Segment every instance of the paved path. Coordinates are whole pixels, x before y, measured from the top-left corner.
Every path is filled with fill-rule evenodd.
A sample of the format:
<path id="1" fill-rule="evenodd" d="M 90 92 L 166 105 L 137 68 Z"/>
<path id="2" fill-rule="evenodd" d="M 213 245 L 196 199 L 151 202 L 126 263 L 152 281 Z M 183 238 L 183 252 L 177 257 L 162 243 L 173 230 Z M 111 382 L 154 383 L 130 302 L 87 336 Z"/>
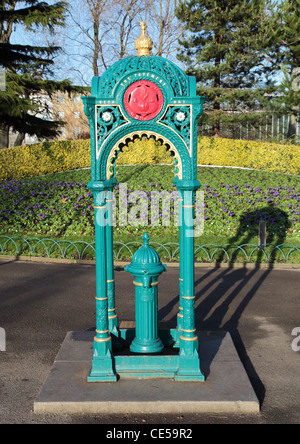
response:
<path id="1" fill-rule="evenodd" d="M 174 424 L 178 425 L 206 423 L 300 423 L 300 352 L 292 351 L 292 330 L 300 325 L 299 306 L 300 270 L 225 269 L 203 268 L 196 270 L 196 322 L 198 330 L 226 330 L 230 332 L 246 370 L 261 404 L 261 413 L 255 416 L 221 415 L 138 416 L 134 415 L 107 416 L 37 415 L 33 413 L 33 404 L 48 374 L 57 353 L 68 331 L 79 331 L 93 328 L 95 324 L 95 269 L 93 265 L 75 265 L 0 261 L 0 327 L 5 328 L 7 341 L 6 352 L 0 352 L 0 423 L 87 423 L 110 424 Z M 161 276 L 159 290 L 159 320 L 170 321 L 175 325 L 178 306 L 178 268 L 171 268 Z M 117 298 L 117 311 L 120 321 L 134 320 L 134 290 L 131 276 L 124 272 L 116 272 Z M 226 385 L 226 374 L 223 381 Z"/>

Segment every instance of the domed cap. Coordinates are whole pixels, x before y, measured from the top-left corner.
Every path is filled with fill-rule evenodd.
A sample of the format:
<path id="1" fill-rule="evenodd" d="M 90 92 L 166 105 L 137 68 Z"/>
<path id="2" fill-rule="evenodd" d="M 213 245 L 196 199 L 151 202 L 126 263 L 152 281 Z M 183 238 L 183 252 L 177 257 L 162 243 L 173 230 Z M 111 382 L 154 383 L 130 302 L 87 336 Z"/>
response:
<path id="1" fill-rule="evenodd" d="M 126 271 L 128 271 L 134 274 L 141 274 L 148 273 L 152 275 L 159 274 L 166 270 L 166 266 L 162 264 L 159 255 L 153 248 L 149 247 L 149 243 L 150 237 L 146 232 L 142 238 L 144 242 L 142 247 L 138 251 L 137 250 L 133 256 L 131 264 L 126 267 Z"/>

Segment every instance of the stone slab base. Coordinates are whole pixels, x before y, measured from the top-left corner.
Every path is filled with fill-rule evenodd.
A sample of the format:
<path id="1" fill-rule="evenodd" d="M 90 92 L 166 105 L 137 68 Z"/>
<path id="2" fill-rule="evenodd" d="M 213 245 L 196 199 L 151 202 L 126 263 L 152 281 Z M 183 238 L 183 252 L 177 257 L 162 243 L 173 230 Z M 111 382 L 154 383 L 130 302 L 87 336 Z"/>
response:
<path id="1" fill-rule="evenodd" d="M 68 332 L 51 370 L 34 404 L 34 413 L 79 414 L 121 414 L 128 413 L 132 414 L 183 413 L 237 413 L 252 414 L 259 413 L 260 409 L 259 403 L 245 370 L 239 358 L 231 337 L 228 332 L 198 332 L 201 369 L 205 376 L 205 382 L 179 382 L 172 379 L 158 379 L 150 378 L 126 379 L 120 378 L 117 382 L 105 383 L 88 383 L 87 378 L 91 365 L 93 350 L 94 331 Z"/>

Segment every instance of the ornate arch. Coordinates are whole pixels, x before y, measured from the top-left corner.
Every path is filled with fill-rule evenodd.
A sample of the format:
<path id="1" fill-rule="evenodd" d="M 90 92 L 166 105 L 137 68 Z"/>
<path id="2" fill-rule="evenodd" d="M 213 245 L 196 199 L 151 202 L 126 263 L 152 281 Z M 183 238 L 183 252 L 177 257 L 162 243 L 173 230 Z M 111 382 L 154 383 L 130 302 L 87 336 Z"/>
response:
<path id="1" fill-rule="evenodd" d="M 126 135 L 115 144 L 110 153 L 107 160 L 106 175 L 107 180 L 108 180 L 115 175 L 115 162 L 118 158 L 119 153 L 124 145 L 138 137 L 139 138 L 145 137 L 149 138 L 153 136 L 156 141 L 161 141 L 163 145 L 166 145 L 169 149 L 174 159 L 174 175 L 180 179 L 182 179 L 182 162 L 178 151 L 172 142 L 163 136 L 148 130 L 149 131 L 135 131 L 131 133 Z"/>
<path id="2" fill-rule="evenodd" d="M 117 134 L 113 134 L 105 140 L 99 152 L 99 156 L 97 162 L 96 180 L 108 180 L 115 176 L 115 163 L 123 146 L 127 145 L 128 142 L 144 136 L 148 138 L 153 137 L 156 141 L 160 141 L 165 145 L 166 145 L 174 159 L 174 175 L 180 179 L 193 180 L 192 173 L 192 159 L 188 150 L 182 139 L 174 134 L 174 132 L 168 128 L 162 126 L 162 125 L 153 123 L 151 129 L 146 125 L 141 124 L 126 125 L 117 132 Z"/>

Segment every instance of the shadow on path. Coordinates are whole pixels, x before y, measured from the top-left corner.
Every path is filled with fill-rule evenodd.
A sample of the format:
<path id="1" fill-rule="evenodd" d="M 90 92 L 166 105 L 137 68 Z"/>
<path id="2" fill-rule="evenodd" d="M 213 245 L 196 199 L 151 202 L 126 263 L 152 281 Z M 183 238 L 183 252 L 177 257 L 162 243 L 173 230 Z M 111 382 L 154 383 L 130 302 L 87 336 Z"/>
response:
<path id="1" fill-rule="evenodd" d="M 230 238 L 228 244 L 239 246 L 241 246 L 251 244 L 251 239 L 259 233 L 259 226 L 260 222 L 264 222 L 266 225 L 267 234 L 265 244 L 258 246 L 255 250 L 256 252 L 255 263 L 258 267 L 270 254 L 269 263 L 269 268 L 272 268 L 279 252 L 279 246 L 285 242 L 287 230 L 290 228 L 291 224 L 287 213 L 271 203 L 266 207 L 259 208 L 251 212 L 246 212 L 240 217 L 238 229 L 234 236 Z M 230 262 L 233 263 L 237 261 L 238 255 L 242 252 L 242 248 L 236 248 L 231 255 Z M 227 256 L 223 249 L 218 255 L 217 260 L 217 264 L 222 263 Z M 273 246 L 269 250 L 269 254 L 266 255 L 265 250 L 268 246 Z"/>
<path id="2" fill-rule="evenodd" d="M 253 387 L 260 402 L 262 405 L 265 395 L 265 389 L 250 360 L 239 331 L 239 322 L 245 310 L 271 272 L 271 268 L 266 270 L 260 270 L 256 268 L 250 270 L 245 268 L 239 269 L 228 268 L 221 270 L 217 268 L 213 268 L 204 273 L 202 276 L 195 281 L 195 320 L 197 331 L 214 331 L 218 332 L 225 331 L 229 332 L 233 340 L 240 358 L 246 370 Z M 179 296 L 178 295 L 159 310 L 158 319 L 163 319 L 178 303 Z M 169 323 L 175 326 L 177 322 L 177 315 L 174 315 Z M 216 355 L 218 350 L 214 350 Z M 207 370 L 209 375 L 209 365 Z"/>

